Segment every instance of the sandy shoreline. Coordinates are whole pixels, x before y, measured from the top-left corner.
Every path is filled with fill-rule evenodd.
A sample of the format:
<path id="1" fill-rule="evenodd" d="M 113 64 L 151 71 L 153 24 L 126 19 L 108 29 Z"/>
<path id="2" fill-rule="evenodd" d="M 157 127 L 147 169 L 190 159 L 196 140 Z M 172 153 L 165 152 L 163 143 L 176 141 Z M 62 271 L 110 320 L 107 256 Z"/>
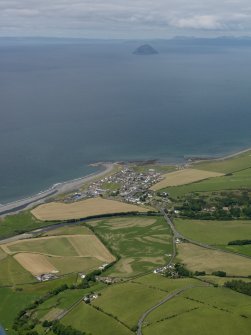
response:
<path id="1" fill-rule="evenodd" d="M 55 184 L 47 190 L 40 192 L 32 196 L 22 199 L 9 203 L 0 206 L 0 217 L 10 214 L 18 213 L 24 210 L 24 209 L 28 209 L 34 206 L 42 203 L 46 200 L 54 196 L 73 191 L 81 187 L 84 183 L 89 182 L 95 179 L 103 176 L 111 172 L 116 164 L 117 163 L 100 163 L 95 166 L 102 166 L 105 168 L 101 172 L 93 173 L 86 176 L 82 177 L 72 180 L 60 183 Z"/>

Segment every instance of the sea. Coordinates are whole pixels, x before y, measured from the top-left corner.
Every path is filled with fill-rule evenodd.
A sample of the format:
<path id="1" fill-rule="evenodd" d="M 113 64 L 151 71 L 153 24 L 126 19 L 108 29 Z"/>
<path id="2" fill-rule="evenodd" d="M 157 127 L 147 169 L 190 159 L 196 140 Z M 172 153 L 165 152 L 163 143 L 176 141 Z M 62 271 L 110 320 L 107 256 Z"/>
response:
<path id="1" fill-rule="evenodd" d="M 99 162 L 157 160 L 167 163 L 178 163 L 189 157 L 216 157 L 251 147 L 251 40 L 247 38 L 239 39 L 232 38 L 198 39 L 177 38 L 170 40 L 137 41 L 122 40 L 38 39 L 0 38 L 0 203 L 4 204 L 42 191 L 56 183 L 80 177 L 97 171 L 89 164 Z M 134 55 L 133 51 L 146 41 L 159 52 L 155 55 Z"/>

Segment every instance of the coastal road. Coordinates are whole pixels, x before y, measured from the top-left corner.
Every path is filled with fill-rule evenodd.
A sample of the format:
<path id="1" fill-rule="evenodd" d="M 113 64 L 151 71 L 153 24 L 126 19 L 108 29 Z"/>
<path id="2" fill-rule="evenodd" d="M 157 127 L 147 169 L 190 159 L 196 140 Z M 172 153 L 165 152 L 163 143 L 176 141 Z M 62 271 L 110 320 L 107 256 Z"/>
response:
<path id="1" fill-rule="evenodd" d="M 33 196 L 3 205 L 0 205 L 0 218 L 10 214 L 18 213 L 26 209 L 28 209 L 36 205 L 43 203 L 48 199 L 58 195 L 73 191 L 81 187 L 84 183 L 93 181 L 97 178 L 100 178 L 105 175 L 112 171 L 116 163 L 100 163 L 99 165 L 104 167 L 104 170 L 98 173 L 93 173 L 87 176 L 69 181 L 60 183 L 54 185 L 50 188 Z"/>

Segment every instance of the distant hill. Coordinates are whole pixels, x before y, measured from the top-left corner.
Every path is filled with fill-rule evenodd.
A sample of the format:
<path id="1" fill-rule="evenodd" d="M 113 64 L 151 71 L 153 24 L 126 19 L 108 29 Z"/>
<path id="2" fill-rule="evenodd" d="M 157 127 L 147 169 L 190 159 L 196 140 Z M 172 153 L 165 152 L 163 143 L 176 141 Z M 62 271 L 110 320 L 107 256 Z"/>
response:
<path id="1" fill-rule="evenodd" d="M 146 44 L 139 46 L 133 53 L 133 54 L 140 55 L 149 55 L 158 54 L 158 53 L 153 47 L 148 44 Z"/>

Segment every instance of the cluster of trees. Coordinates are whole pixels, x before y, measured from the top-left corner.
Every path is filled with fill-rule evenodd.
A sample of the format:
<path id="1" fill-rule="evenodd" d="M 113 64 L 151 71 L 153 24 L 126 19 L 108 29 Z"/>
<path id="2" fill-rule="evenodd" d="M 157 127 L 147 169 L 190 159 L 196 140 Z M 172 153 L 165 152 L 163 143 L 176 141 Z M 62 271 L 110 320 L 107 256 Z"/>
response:
<path id="1" fill-rule="evenodd" d="M 211 273 L 213 274 L 212 275 L 220 277 L 226 277 L 227 273 L 226 275 L 226 272 L 222 271 L 215 271 Z"/>
<path id="2" fill-rule="evenodd" d="M 196 194 L 190 194 L 184 198 L 182 203 L 174 207 L 180 211 L 181 216 L 183 216 L 195 219 L 214 220 L 229 220 L 241 218 L 251 219 L 251 204 L 250 206 L 251 198 L 247 191 L 240 192 L 239 190 L 234 192 L 224 192 L 216 193 L 215 196 L 208 196 Z"/>
<path id="3" fill-rule="evenodd" d="M 25 309 L 21 310 L 18 314 L 14 321 L 12 328 L 16 331 L 21 335 L 37 335 L 37 332 L 33 330 L 35 327 L 39 322 L 40 321 L 36 318 L 32 318 L 32 311 L 47 300 L 52 297 L 59 294 L 59 293 L 69 289 L 68 285 L 67 284 L 63 284 L 49 292 L 45 295 L 37 299 Z"/>
<path id="4" fill-rule="evenodd" d="M 66 326 L 57 321 L 56 321 L 52 323 L 51 330 L 52 330 L 54 334 L 59 335 L 87 335 L 87 333 L 85 332 L 80 331 L 75 329 L 70 326 Z"/>
<path id="5" fill-rule="evenodd" d="M 246 239 L 244 240 L 236 240 L 228 242 L 228 245 L 247 245 L 251 244 L 251 240 Z"/>
<path id="6" fill-rule="evenodd" d="M 193 273 L 187 269 L 186 268 L 183 264 L 179 263 L 176 263 L 174 267 L 175 272 L 177 273 L 179 277 L 192 277 L 193 275 Z"/>
<path id="7" fill-rule="evenodd" d="M 241 280 L 233 280 L 225 283 L 224 286 L 240 293 L 245 294 L 251 296 L 251 282 L 245 282 Z"/>

